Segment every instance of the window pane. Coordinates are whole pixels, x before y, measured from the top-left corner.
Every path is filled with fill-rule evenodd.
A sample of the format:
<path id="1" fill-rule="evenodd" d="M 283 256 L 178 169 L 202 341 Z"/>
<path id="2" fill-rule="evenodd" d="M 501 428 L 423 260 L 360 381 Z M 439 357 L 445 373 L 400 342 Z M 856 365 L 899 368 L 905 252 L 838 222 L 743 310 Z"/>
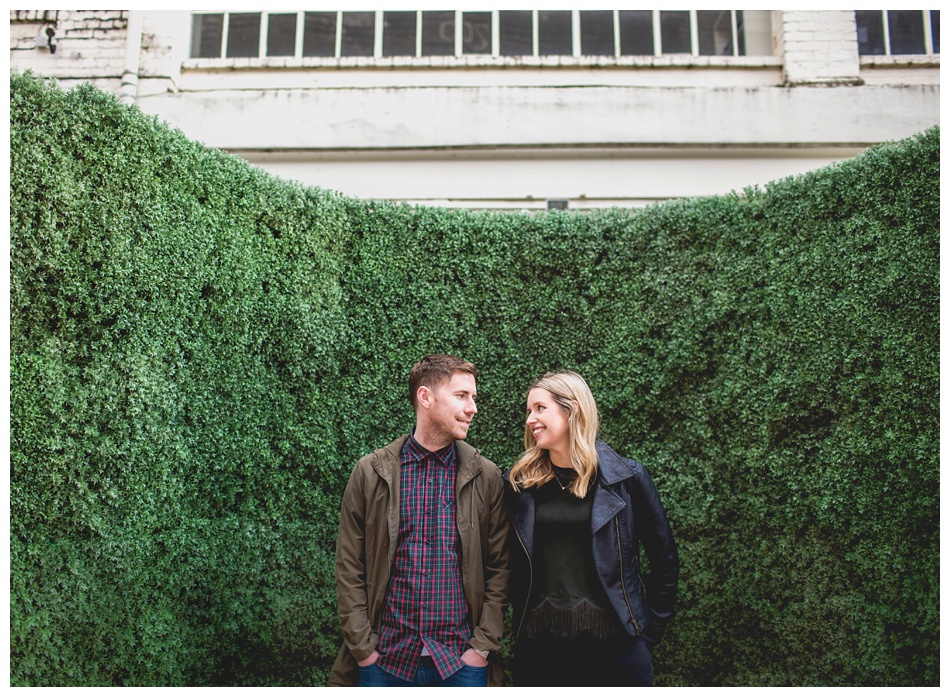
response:
<path id="1" fill-rule="evenodd" d="M 572 55 L 572 11 L 538 11 L 538 18 L 539 46 L 538 51 L 539 55 Z"/>
<path id="2" fill-rule="evenodd" d="M 746 28 L 744 25 L 744 14 L 742 10 L 735 10 L 736 20 L 736 25 L 737 37 L 736 35 L 737 49 L 735 55 L 742 56 L 747 55 L 746 50 Z"/>
<path id="3" fill-rule="evenodd" d="M 416 56 L 416 11 L 386 11 L 383 16 L 383 56 Z"/>
<path id="4" fill-rule="evenodd" d="M 619 11 L 621 55 L 654 55 L 653 14 L 651 10 L 637 10 L 633 11 Z"/>
<path id="5" fill-rule="evenodd" d="M 885 55 L 882 12 L 878 9 L 868 11 L 855 11 L 859 51 L 860 55 Z"/>
<path id="6" fill-rule="evenodd" d="M 422 38 L 422 56 L 443 55 L 455 55 L 455 11 L 425 11 L 423 15 Z"/>
<path id="7" fill-rule="evenodd" d="M 940 53 L 940 11 L 931 11 L 932 38 L 933 46 L 933 50 L 936 55 Z"/>
<path id="8" fill-rule="evenodd" d="M 490 12 L 464 12 L 463 17 L 462 42 L 462 53 L 467 54 L 490 54 L 492 47 L 492 27 L 491 20 L 492 16 Z"/>
<path id="9" fill-rule="evenodd" d="M 268 14 L 267 56 L 293 56 L 295 47 L 297 14 Z"/>
<path id="10" fill-rule="evenodd" d="M 760 56 L 773 55 L 775 50 L 773 42 L 771 22 L 771 12 L 767 10 L 738 10 L 736 13 L 739 49 L 738 55 Z"/>
<path id="11" fill-rule="evenodd" d="M 684 53 L 691 53 L 689 11 L 660 11 L 661 49 L 663 54 Z"/>
<path id="12" fill-rule="evenodd" d="M 260 35 L 261 13 L 233 13 L 229 15 L 227 47 L 226 57 L 258 57 L 260 45 Z"/>
<path id="13" fill-rule="evenodd" d="M 337 20 L 335 12 L 306 12 L 304 20 L 303 57 L 335 57 L 335 40 Z"/>
<path id="14" fill-rule="evenodd" d="M 919 10 L 900 11 L 894 10 L 888 10 L 888 22 L 891 50 L 892 55 L 924 54 L 926 50 L 924 42 L 923 25 L 923 13 Z"/>
<path id="15" fill-rule="evenodd" d="M 580 11 L 581 53 L 585 55 L 604 55 L 611 56 L 615 54 L 614 45 L 613 11 Z"/>
<path id="16" fill-rule="evenodd" d="M 733 54 L 733 48 L 731 18 L 731 12 L 727 10 L 698 10 L 697 15 L 698 43 L 699 55 L 728 56 Z"/>
<path id="17" fill-rule="evenodd" d="M 219 58 L 221 54 L 221 44 L 223 32 L 223 14 L 195 14 L 193 18 L 193 28 L 191 52 L 191 58 Z"/>
<path id="18" fill-rule="evenodd" d="M 374 50 L 375 12 L 344 12 L 342 19 L 341 56 L 373 56 Z"/>
<path id="19" fill-rule="evenodd" d="M 501 56 L 516 56 L 533 55 L 532 20 L 532 11 L 499 11 L 499 39 L 500 43 L 499 50 Z"/>

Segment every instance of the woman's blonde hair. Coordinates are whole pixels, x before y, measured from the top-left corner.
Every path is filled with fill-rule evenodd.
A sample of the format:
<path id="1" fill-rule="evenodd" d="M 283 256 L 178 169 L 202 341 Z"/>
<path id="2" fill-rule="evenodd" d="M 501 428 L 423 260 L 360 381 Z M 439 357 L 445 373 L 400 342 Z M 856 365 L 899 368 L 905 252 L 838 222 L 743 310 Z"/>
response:
<path id="1" fill-rule="evenodd" d="M 558 405 L 568 413 L 568 435 L 571 466 L 578 474 L 568 489 L 578 498 L 584 498 L 597 472 L 597 456 L 595 446 L 599 425 L 599 416 L 595 400 L 585 380 L 578 374 L 572 371 L 545 373 L 528 388 L 526 395 L 536 388 L 547 389 Z M 510 471 L 510 481 L 515 489 L 541 486 L 555 477 L 548 452 L 538 447 L 530 428 L 526 422 L 524 433 L 525 451 Z"/>

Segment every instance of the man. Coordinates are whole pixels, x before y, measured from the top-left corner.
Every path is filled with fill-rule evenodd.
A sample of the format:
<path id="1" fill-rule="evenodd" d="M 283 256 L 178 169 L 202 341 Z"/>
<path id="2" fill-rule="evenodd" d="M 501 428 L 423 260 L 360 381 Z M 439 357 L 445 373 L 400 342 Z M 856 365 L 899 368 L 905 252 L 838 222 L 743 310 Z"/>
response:
<path id="1" fill-rule="evenodd" d="M 336 554 L 337 599 L 344 640 L 329 679 L 329 685 L 396 686 L 470 686 L 501 685 L 503 673 L 498 655 L 508 588 L 508 521 L 503 502 L 503 486 L 499 468 L 464 441 L 476 412 L 476 366 L 457 357 L 438 354 L 421 359 L 410 371 L 409 396 L 417 417 L 414 432 L 360 459 L 351 473 L 343 498 Z"/>

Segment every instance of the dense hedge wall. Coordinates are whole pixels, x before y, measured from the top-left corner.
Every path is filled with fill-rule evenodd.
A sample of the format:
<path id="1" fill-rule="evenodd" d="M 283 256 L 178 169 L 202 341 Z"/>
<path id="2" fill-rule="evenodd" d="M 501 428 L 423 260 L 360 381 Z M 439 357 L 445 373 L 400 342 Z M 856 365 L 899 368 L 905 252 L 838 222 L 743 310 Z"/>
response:
<path id="1" fill-rule="evenodd" d="M 31 75 L 11 74 L 11 684 L 17 685 L 322 685 L 339 641 L 331 567 L 340 493 L 354 459 L 409 428 L 406 376 L 415 359 L 430 351 L 455 352 L 479 364 L 480 411 L 469 440 L 507 470 L 520 450 L 523 389 L 542 370 L 569 366 L 586 375 L 604 413 L 603 436 L 619 450 L 648 464 L 667 506 L 683 562 L 678 613 L 654 659 L 662 685 L 939 685 L 939 342 L 939 129 L 877 148 L 841 164 L 736 194 L 591 214 L 465 212 L 358 200 L 280 180 L 200 144 L 89 86 L 65 92 Z"/>

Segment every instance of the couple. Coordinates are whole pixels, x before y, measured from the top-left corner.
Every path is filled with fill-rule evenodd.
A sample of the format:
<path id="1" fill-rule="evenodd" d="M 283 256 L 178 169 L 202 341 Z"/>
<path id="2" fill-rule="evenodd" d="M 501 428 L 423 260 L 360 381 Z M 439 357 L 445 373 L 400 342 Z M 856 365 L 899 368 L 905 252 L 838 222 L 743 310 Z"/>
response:
<path id="1" fill-rule="evenodd" d="M 409 375 L 409 396 L 417 417 L 413 432 L 358 460 L 344 492 L 336 554 L 337 599 L 344 640 L 330 677 L 330 685 L 393 686 L 500 686 L 504 678 L 500 655 L 505 610 L 510 593 L 514 639 L 512 674 L 516 685 L 650 685 L 654 680 L 649 648 L 659 640 L 672 612 L 678 574 L 678 559 L 666 516 L 651 478 L 641 463 L 621 457 L 596 437 L 600 417 L 587 383 L 574 372 L 547 373 L 528 388 L 524 453 L 507 475 L 464 440 L 476 412 L 476 366 L 456 357 L 438 354 L 419 360 Z M 646 588 L 640 574 L 639 549 L 642 543 L 652 571 Z"/>

